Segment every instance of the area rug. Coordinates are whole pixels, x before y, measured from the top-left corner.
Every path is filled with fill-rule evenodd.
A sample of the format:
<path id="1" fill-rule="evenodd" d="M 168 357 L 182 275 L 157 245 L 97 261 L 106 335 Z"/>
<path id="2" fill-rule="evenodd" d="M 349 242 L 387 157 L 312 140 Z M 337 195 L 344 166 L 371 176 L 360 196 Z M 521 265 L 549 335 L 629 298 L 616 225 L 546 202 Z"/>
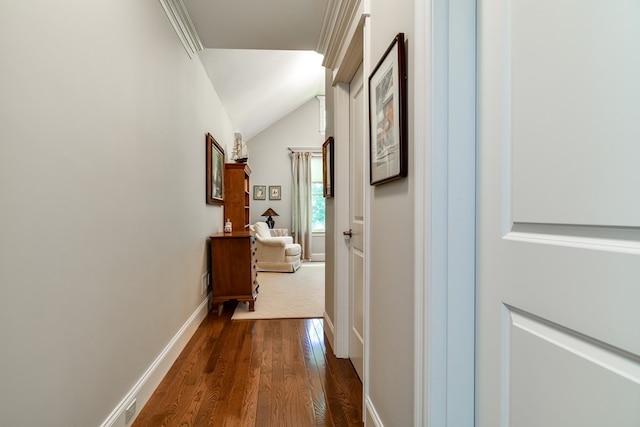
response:
<path id="1" fill-rule="evenodd" d="M 254 319 L 297 318 L 322 318 L 324 310 L 324 263 L 314 262 L 305 263 L 294 273 L 259 272 L 257 278 L 259 285 L 258 297 L 255 302 L 255 312 L 249 312 L 246 304 L 238 303 L 231 320 Z"/>

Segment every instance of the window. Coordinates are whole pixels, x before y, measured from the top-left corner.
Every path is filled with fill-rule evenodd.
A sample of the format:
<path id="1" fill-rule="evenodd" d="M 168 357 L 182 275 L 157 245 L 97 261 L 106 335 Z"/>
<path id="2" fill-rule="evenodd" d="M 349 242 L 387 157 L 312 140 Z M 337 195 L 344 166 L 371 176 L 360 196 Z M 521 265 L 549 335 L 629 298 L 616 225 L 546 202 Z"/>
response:
<path id="1" fill-rule="evenodd" d="M 311 180 L 312 178 L 311 191 L 312 197 L 311 218 L 312 232 L 325 232 L 325 200 L 323 196 L 323 182 L 322 157 L 314 157 L 311 158 Z"/>

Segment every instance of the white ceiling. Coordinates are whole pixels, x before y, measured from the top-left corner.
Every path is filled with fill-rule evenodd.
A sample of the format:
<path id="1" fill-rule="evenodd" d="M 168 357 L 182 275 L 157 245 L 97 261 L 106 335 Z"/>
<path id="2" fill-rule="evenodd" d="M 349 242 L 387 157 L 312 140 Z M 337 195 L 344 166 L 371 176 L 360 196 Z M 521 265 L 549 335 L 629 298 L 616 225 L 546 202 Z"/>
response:
<path id="1" fill-rule="evenodd" d="M 236 129 L 248 140 L 316 95 L 324 94 L 324 69 L 321 65 L 322 57 L 315 53 L 328 0 L 183 0 L 186 8 L 205 49 L 198 54 L 212 82 Z"/>
<path id="2" fill-rule="evenodd" d="M 255 50 L 206 49 L 199 53 L 202 62 L 237 131 L 242 132 L 245 142 L 284 116 L 299 107 L 318 94 L 324 94 L 324 70 L 321 64 L 323 56 L 311 51 L 277 51 Z"/>

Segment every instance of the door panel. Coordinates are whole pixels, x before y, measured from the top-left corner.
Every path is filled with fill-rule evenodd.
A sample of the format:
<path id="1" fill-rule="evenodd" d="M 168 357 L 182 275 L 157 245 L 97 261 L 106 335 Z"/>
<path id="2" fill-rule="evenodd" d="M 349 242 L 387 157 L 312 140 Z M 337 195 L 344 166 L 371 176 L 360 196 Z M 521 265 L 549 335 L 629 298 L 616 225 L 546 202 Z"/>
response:
<path id="1" fill-rule="evenodd" d="M 511 30 L 505 42 L 510 44 L 510 51 L 505 55 L 510 67 L 510 77 L 502 82 L 511 102 L 507 125 L 511 124 L 511 142 L 513 153 L 513 222 L 563 224 L 570 223 L 612 226 L 637 226 L 640 215 L 640 203 L 628 204 L 629 195 L 640 189 L 640 179 L 635 172 L 638 168 L 637 147 L 640 140 L 640 109 L 634 106 L 640 94 L 640 44 L 634 41 L 640 39 L 640 3 L 627 1 L 591 2 L 586 7 L 582 1 L 516 1 L 508 2 L 511 12 L 506 18 Z"/>
<path id="2" fill-rule="evenodd" d="M 364 344 L 364 265 L 364 222 L 365 218 L 364 191 L 365 170 L 364 141 L 364 89 L 362 71 L 361 66 L 356 73 L 350 85 L 350 222 L 351 236 L 349 240 L 350 266 L 350 321 L 349 356 L 361 380 L 363 380 Z"/>
<path id="3" fill-rule="evenodd" d="M 479 1 L 478 68 L 478 142 L 476 402 L 476 426 L 640 426 L 640 310 L 636 309 L 640 294 L 640 142 L 640 111 L 635 104 L 640 97 L 640 3 L 631 1 L 587 2 L 575 0 Z"/>
<path id="4" fill-rule="evenodd" d="M 538 426 L 620 426 L 629 425 L 629 414 L 638 414 L 638 404 L 640 400 L 640 367 L 629 355 L 611 348 L 604 343 L 591 340 L 587 337 L 513 309 L 507 319 L 509 329 L 507 338 L 512 362 L 510 368 L 510 399 L 514 404 L 519 402 L 520 406 L 513 410 L 510 425 L 517 426 L 533 425 Z"/>

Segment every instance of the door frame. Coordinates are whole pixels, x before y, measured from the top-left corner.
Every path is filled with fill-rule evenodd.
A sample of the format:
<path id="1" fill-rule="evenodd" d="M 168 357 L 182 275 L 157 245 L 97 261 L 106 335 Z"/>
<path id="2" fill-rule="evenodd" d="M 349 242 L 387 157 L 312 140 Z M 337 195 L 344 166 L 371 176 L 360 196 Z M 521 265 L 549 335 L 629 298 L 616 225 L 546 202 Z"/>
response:
<path id="1" fill-rule="evenodd" d="M 349 149 L 350 129 L 350 83 L 362 62 L 363 68 L 363 73 L 366 77 L 366 66 L 363 61 L 363 50 L 357 48 L 362 45 L 354 41 L 364 37 L 363 28 L 367 15 L 362 13 L 353 30 L 349 45 L 356 48 L 347 50 L 338 67 L 334 82 L 334 132 L 336 141 L 342 141 L 342 144 L 335 144 L 336 153 L 334 157 L 336 178 L 336 182 L 345 182 L 349 181 L 350 155 Z M 349 278 L 350 271 L 348 246 L 344 244 L 343 231 L 349 229 L 350 196 L 348 191 L 337 191 L 335 197 L 335 227 L 334 231 L 335 247 L 335 284 L 336 288 L 335 301 L 335 346 L 334 351 L 337 357 L 347 358 L 349 346 L 349 315 L 350 311 Z M 367 220 L 369 213 L 369 190 L 365 188 L 365 224 L 364 228 L 365 238 L 365 283 L 368 283 L 368 241 L 369 224 Z M 367 370 L 366 343 L 368 329 L 368 313 L 366 309 L 368 305 L 368 292 L 365 292 L 365 378 Z"/>
<path id="2" fill-rule="evenodd" d="M 476 0 L 433 0 L 429 3 L 415 0 L 414 80 L 414 127 L 415 220 L 414 377 L 414 426 L 472 426 L 475 420 L 475 270 L 476 104 Z"/>
<path id="3" fill-rule="evenodd" d="M 357 18 L 352 21 L 350 27 L 346 32 L 345 43 L 346 49 L 339 61 L 333 76 L 334 98 L 334 138 L 343 143 L 335 143 L 335 166 L 336 182 L 348 182 L 350 178 L 350 83 L 362 63 L 363 80 L 366 84 L 369 67 L 365 54 L 366 36 L 366 21 L 369 15 L 361 1 L 358 6 L 355 14 Z M 350 263 L 349 248 L 345 241 L 343 231 L 348 230 L 350 223 L 350 196 L 347 185 L 345 190 L 336 192 L 334 199 L 334 257 L 335 261 L 334 278 L 335 289 L 334 306 L 335 317 L 334 322 L 333 350 L 337 358 L 349 358 L 350 316 Z M 364 188 L 364 209 L 365 221 L 363 230 L 365 243 L 364 274 L 365 289 L 364 296 L 364 321 L 363 388 L 363 415 L 368 395 L 369 357 L 369 283 L 370 245 L 368 236 L 370 232 L 369 218 L 370 212 L 370 188 Z M 365 99 L 364 106 L 368 105 L 368 95 L 365 89 Z M 365 123 L 364 135 L 368 136 L 368 128 Z M 367 111 L 363 117 L 368 117 Z"/>

